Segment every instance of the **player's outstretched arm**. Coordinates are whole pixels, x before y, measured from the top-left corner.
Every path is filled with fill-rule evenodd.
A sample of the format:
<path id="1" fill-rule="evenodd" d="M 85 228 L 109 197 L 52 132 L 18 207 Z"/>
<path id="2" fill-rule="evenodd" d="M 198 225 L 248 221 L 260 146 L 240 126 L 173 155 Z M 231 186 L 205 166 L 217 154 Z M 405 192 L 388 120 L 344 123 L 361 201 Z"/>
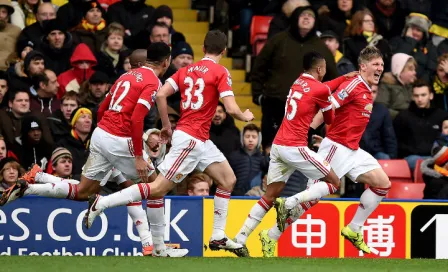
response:
<path id="1" fill-rule="evenodd" d="M 254 116 L 252 112 L 248 109 L 247 108 L 245 112 L 242 112 L 240 108 L 236 102 L 234 97 L 233 95 L 231 96 L 227 96 L 222 98 L 223 103 L 225 107 L 227 113 L 238 120 L 248 122 L 253 120 Z"/>
<path id="2" fill-rule="evenodd" d="M 163 128 L 166 128 L 171 127 L 168 115 L 167 97 L 171 96 L 175 91 L 171 84 L 167 81 L 161 88 L 157 93 L 156 97 L 156 101 L 159 114 L 159 115 L 161 119 Z"/>
<path id="3" fill-rule="evenodd" d="M 135 161 L 136 165 L 136 169 L 142 181 L 146 182 L 148 177 L 149 165 L 145 159 L 144 161 L 143 154 L 143 141 L 142 139 L 144 123 L 144 118 L 149 111 L 149 109 L 145 102 L 138 102 L 135 108 L 131 118 L 132 135 L 131 136 L 134 149 Z"/>

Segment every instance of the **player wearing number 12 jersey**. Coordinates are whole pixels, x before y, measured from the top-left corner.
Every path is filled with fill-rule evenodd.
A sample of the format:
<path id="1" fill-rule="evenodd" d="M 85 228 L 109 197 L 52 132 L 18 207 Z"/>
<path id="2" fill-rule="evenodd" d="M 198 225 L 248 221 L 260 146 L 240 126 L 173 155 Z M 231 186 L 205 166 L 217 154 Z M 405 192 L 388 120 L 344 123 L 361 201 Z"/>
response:
<path id="1" fill-rule="evenodd" d="M 249 121 L 253 120 L 253 115 L 248 109 L 243 113 L 236 103 L 231 87 L 232 82 L 230 75 L 226 69 L 218 63 L 225 51 L 227 39 L 224 33 L 215 30 L 207 33 L 204 42 L 204 50 L 205 56 L 201 61 L 178 70 L 165 84 L 157 94 L 157 103 L 163 126 L 161 136 L 166 141 L 172 136 L 172 146 L 163 163 L 159 166 L 160 174 L 152 184 L 140 184 L 123 190 L 118 194 L 113 194 L 105 197 L 98 196 L 96 201 L 90 208 L 89 223 L 105 209 L 126 204 L 129 201 L 137 201 L 153 196 L 163 196 L 195 169 L 205 172 L 219 184 L 214 199 L 214 218 L 213 231 L 209 246 L 211 250 L 223 249 L 233 251 L 240 250 L 243 246 L 229 239 L 224 232 L 230 195 L 236 180 L 235 176 L 225 157 L 209 139 L 209 129 L 220 97 L 222 99 L 228 113 L 241 121 Z M 181 115 L 173 135 L 167 113 L 167 97 L 177 91 L 181 92 Z"/>
<path id="2" fill-rule="evenodd" d="M 332 124 L 334 113 L 329 98 L 331 94 L 330 90 L 334 90 L 345 81 L 345 75 L 324 84 L 320 82 L 326 74 L 326 62 L 322 55 L 315 52 L 306 53 L 303 59 L 304 72 L 293 84 L 289 93 L 285 109 L 285 116 L 271 148 L 266 193 L 252 208 L 244 224 L 236 237 L 237 242 L 245 245 L 247 239 L 273 205 L 275 200 L 279 196 L 291 174 L 296 170 L 301 172 L 306 176 L 312 179 L 324 179 L 323 185 L 333 192 L 339 185 L 339 179 L 324 159 L 313 151 L 308 148 L 308 131 L 313 118 L 319 110 L 323 112 L 326 124 Z M 265 230 L 260 233 L 262 244 L 263 256 L 268 257 L 273 256 L 275 249 L 275 245 L 283 229 L 281 225 L 276 225 L 269 232 Z M 240 252 L 247 253 L 241 257 L 248 256 L 248 250 Z"/>

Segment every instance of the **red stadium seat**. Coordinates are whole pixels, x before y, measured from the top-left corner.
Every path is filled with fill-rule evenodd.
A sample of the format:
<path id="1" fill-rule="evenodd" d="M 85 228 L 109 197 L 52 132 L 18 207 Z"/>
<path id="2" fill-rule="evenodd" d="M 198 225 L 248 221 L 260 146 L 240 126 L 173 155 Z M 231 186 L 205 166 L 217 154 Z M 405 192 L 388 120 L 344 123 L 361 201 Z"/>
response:
<path id="1" fill-rule="evenodd" d="M 271 16 L 253 16 L 252 18 L 250 34 L 250 43 L 253 45 L 255 43 L 257 36 L 258 35 L 262 34 L 267 35 L 263 38 L 267 39 L 268 30 L 269 30 L 270 23 L 273 17 Z"/>
<path id="2" fill-rule="evenodd" d="M 386 197 L 386 198 L 399 199 L 423 199 L 423 191 L 425 187 L 425 184 L 423 183 L 404 182 L 400 181 L 401 182 L 397 182 L 391 181 L 392 185 L 390 190 Z"/>
<path id="3" fill-rule="evenodd" d="M 406 160 L 402 159 L 398 159 L 400 160 L 378 160 L 379 163 L 388 176 L 391 181 L 412 182 L 413 182 L 409 166 Z"/>
<path id="4" fill-rule="evenodd" d="M 421 168 L 420 169 L 423 160 L 419 159 L 420 160 L 417 160 L 415 169 L 414 170 L 414 182 L 417 183 L 424 183 L 423 177 L 422 173 Z"/>

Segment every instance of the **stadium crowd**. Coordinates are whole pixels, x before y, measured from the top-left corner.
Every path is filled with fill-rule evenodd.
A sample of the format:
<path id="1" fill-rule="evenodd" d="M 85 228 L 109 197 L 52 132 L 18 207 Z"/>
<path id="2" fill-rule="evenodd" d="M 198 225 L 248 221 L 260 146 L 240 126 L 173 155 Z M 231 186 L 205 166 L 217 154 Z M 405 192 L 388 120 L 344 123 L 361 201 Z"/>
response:
<path id="1" fill-rule="evenodd" d="M 380 84 L 373 89 L 376 98 L 369 123 L 360 146 L 378 159 L 404 158 L 412 171 L 418 159 L 424 159 L 423 169 L 426 185 L 425 198 L 448 198 L 448 38 L 448 2 L 441 0 L 428 1 L 414 0 L 330 0 L 310 1 L 302 0 L 272 1 L 228 0 L 228 27 L 236 30 L 233 54 L 249 50 L 250 19 L 252 15 L 273 15 L 266 44 L 256 58 L 251 73 L 253 102 L 262 108 L 262 127 L 250 123 L 240 132 L 222 104 L 218 105 L 211 125 L 210 138 L 227 158 L 238 179 L 232 195 L 261 196 L 265 191 L 270 146 L 283 118 L 285 104 L 290 86 L 303 70 L 302 61 L 303 55 L 312 50 L 319 52 L 326 58 L 328 80 L 357 69 L 359 52 L 368 45 L 376 45 L 384 55 L 385 69 Z M 152 7 L 143 0 L 70 0 L 58 7 L 50 1 L 32 0 L 0 0 L 0 36 L 3 41 L 0 54 L 0 190 L 8 189 L 32 164 L 37 164 L 48 173 L 64 178 L 79 179 L 89 151 L 89 138 L 96 125 L 96 112 L 106 93 L 118 77 L 132 68 L 142 66 L 146 57 L 144 49 L 152 42 L 165 42 L 172 47 L 172 65 L 161 79 L 162 83 L 180 68 L 193 63 L 193 50 L 182 34 L 173 29 L 173 11 L 167 6 Z M 206 174 L 194 173 L 171 194 L 184 195 L 208 195 L 214 193 L 213 181 Z M 161 123 L 157 115 L 157 109 L 153 108 L 145 119 L 144 141 L 158 141 Z M 283 194 L 290 195 L 305 188 L 306 182 L 300 173 L 294 173 Z M 173 95 L 169 100 L 169 117 L 174 128 L 180 113 L 180 95 Z M 156 151 L 148 150 L 155 165 L 159 164 L 170 147 L 168 143 Z M 325 132 L 325 127 L 310 133 L 310 146 L 317 148 L 321 138 Z"/>

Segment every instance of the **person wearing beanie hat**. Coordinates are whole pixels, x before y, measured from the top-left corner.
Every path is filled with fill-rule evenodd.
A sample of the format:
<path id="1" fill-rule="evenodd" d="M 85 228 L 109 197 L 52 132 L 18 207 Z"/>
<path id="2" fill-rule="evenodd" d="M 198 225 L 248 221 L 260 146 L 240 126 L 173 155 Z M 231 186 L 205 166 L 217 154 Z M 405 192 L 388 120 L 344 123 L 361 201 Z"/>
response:
<path id="1" fill-rule="evenodd" d="M 351 63 L 349 59 L 347 58 L 338 50 L 340 45 L 339 42 L 339 38 L 336 33 L 330 30 L 326 30 L 328 31 L 323 31 L 321 35 L 320 34 L 320 39 L 323 40 L 328 49 L 330 50 L 334 57 L 336 65 L 339 75 L 343 75 L 356 70 L 355 66 Z"/>
<path id="2" fill-rule="evenodd" d="M 9 90 L 23 90 L 30 91 L 32 95 L 37 95 L 36 91 L 32 87 L 33 83 L 32 81 L 32 77 L 38 74 L 43 72 L 45 68 L 45 63 L 44 56 L 41 52 L 36 50 L 33 50 L 27 53 L 23 61 L 19 61 L 14 65 L 14 69 L 8 72 L 10 80 L 9 83 Z"/>
<path id="3" fill-rule="evenodd" d="M 79 96 L 80 96 L 80 101 L 83 106 L 89 109 L 93 112 L 96 112 L 96 110 L 99 105 L 104 98 L 109 88 L 109 84 L 110 80 L 108 76 L 104 73 L 100 71 L 96 71 L 89 80 L 88 82 L 84 83 L 81 88 Z"/>
<path id="4" fill-rule="evenodd" d="M 184 42 L 180 42 L 176 44 L 176 45 L 172 50 L 172 63 L 175 69 L 178 70 L 183 67 L 187 66 L 193 63 L 194 59 L 194 55 L 193 51 L 191 47 L 188 43 Z"/>
<path id="5" fill-rule="evenodd" d="M 404 53 L 413 57 L 417 63 L 417 77 L 425 80 L 429 82 L 436 71 L 437 65 L 437 50 L 429 38 L 429 29 L 431 25 L 431 21 L 425 15 L 417 13 L 411 13 L 406 19 L 406 23 L 401 36 L 398 36 L 390 40 L 390 46 L 393 54 L 400 53 Z"/>
<path id="6" fill-rule="evenodd" d="M 417 64 L 412 56 L 402 53 L 392 55 L 391 72 L 384 73 L 379 85 L 379 94 L 375 102 L 384 104 L 388 109 L 393 120 L 399 112 L 408 108 L 412 100 L 412 84 L 417 80 L 416 74 Z"/>
<path id="7" fill-rule="evenodd" d="M 2 45 L 0 51 L 0 70 L 6 70 L 9 65 L 7 61 L 11 54 L 16 53 L 16 42 L 20 34 L 21 29 L 15 25 L 9 23 L 11 14 L 15 11 L 11 4 L 10 0 L 0 0 L 0 40 L 2 41 Z"/>
<path id="8" fill-rule="evenodd" d="M 172 29 L 173 19 L 173 14 L 172 10 L 169 6 L 165 5 L 161 5 L 155 9 L 153 17 L 153 23 L 159 22 L 160 23 L 164 23 L 170 28 L 170 32 L 172 35 L 173 31 Z"/>
<path id="9" fill-rule="evenodd" d="M 53 152 L 50 160 L 51 164 L 50 174 L 66 179 L 70 179 L 71 177 L 73 164 L 72 162 L 73 160 L 71 152 L 67 149 L 63 147 L 57 147 Z"/>

